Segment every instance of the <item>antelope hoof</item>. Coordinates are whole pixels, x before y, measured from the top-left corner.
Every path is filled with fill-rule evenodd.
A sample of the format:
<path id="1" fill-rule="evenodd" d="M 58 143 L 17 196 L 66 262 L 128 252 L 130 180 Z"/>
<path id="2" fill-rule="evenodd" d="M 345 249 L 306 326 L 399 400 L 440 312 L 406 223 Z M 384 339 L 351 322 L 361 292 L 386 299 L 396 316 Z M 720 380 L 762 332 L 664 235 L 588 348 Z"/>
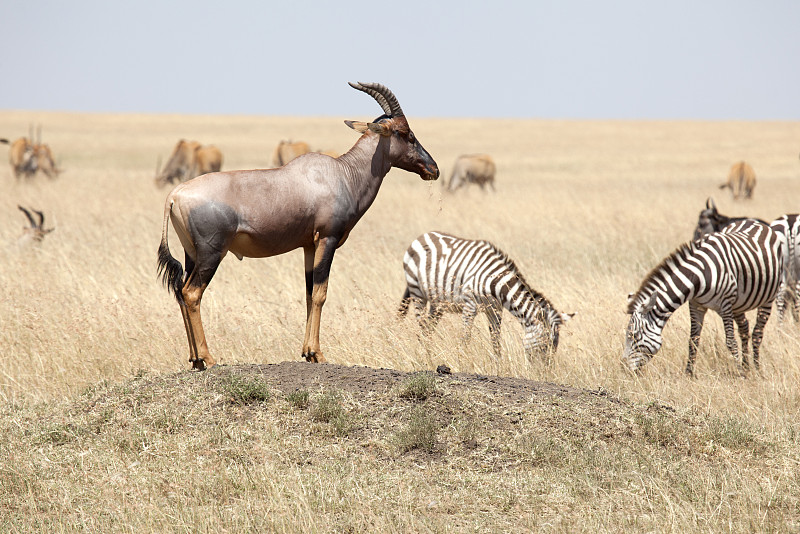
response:
<path id="1" fill-rule="evenodd" d="M 215 362 L 211 359 L 207 364 L 204 359 L 198 358 L 191 361 L 193 370 L 202 371 L 206 370 L 214 366 Z"/>
<path id="2" fill-rule="evenodd" d="M 307 353 L 303 354 L 307 362 L 316 363 L 322 363 L 326 361 L 324 357 L 321 352 L 308 351 Z"/>

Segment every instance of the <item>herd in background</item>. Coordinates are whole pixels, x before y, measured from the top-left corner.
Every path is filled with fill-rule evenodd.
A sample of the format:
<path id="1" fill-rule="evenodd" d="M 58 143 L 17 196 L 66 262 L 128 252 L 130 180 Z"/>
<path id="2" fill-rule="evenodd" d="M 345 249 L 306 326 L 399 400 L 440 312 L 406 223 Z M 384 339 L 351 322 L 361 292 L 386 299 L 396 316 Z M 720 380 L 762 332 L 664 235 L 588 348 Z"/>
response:
<path id="1" fill-rule="evenodd" d="M 338 158 L 337 152 L 313 149 L 305 142 L 280 141 L 272 156 L 273 169 L 222 172 L 223 154 L 216 146 L 180 139 L 163 169 L 157 164 L 155 183 L 158 187 L 178 184 L 167 196 L 158 262 L 160 277 L 179 303 L 189 345 L 189 359 L 195 369 L 205 369 L 217 363 L 208 350 L 200 315 L 200 301 L 220 262 L 231 251 L 237 258 L 274 256 L 302 247 L 305 253 L 307 320 L 302 356 L 309 362 L 325 362 L 319 343 L 320 322 L 334 251 L 345 242 L 352 228 L 371 204 L 386 173 L 394 166 L 432 180 L 440 176 L 437 164 L 416 139 L 392 91 L 380 84 L 350 83 L 352 87 L 373 97 L 385 113 L 372 122 L 344 121 L 362 135 L 349 152 L 363 152 L 368 166 L 356 163 L 328 177 L 324 187 L 304 189 L 297 177 L 327 166 L 325 158 Z M 710 197 L 699 215 L 694 237 L 671 254 L 647 275 L 636 293 L 630 295 L 623 362 L 635 372 L 661 349 L 661 331 L 674 311 L 688 301 L 692 323 L 686 372 L 692 374 L 705 311 L 716 310 L 723 319 L 727 348 L 738 361 L 738 347 L 733 334 L 735 322 L 741 339 L 743 372 L 748 370 L 748 344 L 752 340 L 753 363 L 757 369 L 762 334 L 774 300 L 782 321 L 788 302 L 795 322 L 800 322 L 800 215 L 786 214 L 769 223 L 755 218 L 722 216 Z M 504 307 L 522 324 L 526 357 L 551 354 L 557 351 L 560 327 L 575 315 L 558 312 L 548 299 L 530 286 L 512 260 L 491 242 L 466 239 L 439 232 L 426 232 L 411 243 L 403 259 L 407 287 L 399 311 L 403 316 L 413 302 L 423 333 L 430 334 L 445 311 L 461 311 L 464 327 L 462 342 L 469 341 L 471 326 L 478 312 L 486 313 L 494 353 L 500 355 L 500 329 Z M 37 140 L 23 137 L 9 143 L 9 161 L 17 181 L 32 180 L 39 170 L 52 180 L 60 173 L 49 146 L 41 142 L 41 126 Z M 488 153 L 458 156 L 443 187 L 451 193 L 471 184 L 495 190 L 496 164 Z M 720 189 L 730 189 L 734 199 L 751 199 L 757 179 L 752 167 L 742 160 L 734 164 Z M 18 243 L 40 243 L 53 228 L 45 229 L 43 212 L 18 205 L 28 222 Z M 183 265 L 171 255 L 166 239 L 169 221 L 186 247 Z M 752 337 L 744 312 L 759 309 Z M 236 175 L 237 187 L 230 187 L 228 177 Z M 262 198 L 276 200 L 265 208 Z M 395 143 L 380 142 L 389 136 Z"/>

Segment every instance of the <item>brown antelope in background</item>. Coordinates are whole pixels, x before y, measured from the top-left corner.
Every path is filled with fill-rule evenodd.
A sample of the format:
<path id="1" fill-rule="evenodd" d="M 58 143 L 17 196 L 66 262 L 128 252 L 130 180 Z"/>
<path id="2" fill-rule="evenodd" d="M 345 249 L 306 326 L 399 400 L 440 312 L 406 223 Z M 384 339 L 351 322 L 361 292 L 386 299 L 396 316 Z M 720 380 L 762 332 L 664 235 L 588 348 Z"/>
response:
<path id="1" fill-rule="evenodd" d="M 190 361 L 197 370 L 216 364 L 208 349 L 201 320 L 200 305 L 203 294 L 223 258 L 230 252 L 241 260 L 244 256 L 257 258 L 275 256 L 299 248 L 304 249 L 307 319 L 302 355 L 309 362 L 326 361 L 320 349 L 319 336 L 321 312 L 326 299 L 329 275 L 335 250 L 347 240 L 350 232 L 374 201 L 384 178 L 393 166 L 417 174 L 424 180 L 436 180 L 440 174 L 437 164 L 415 137 L 394 94 L 385 86 L 375 83 L 349 83 L 352 87 L 373 97 L 385 112 L 372 123 L 345 121 L 346 125 L 363 134 L 348 152 L 337 158 L 315 153 L 306 154 L 277 169 L 234 171 L 207 174 L 176 186 L 166 199 L 161 242 L 158 251 L 159 274 L 180 305 L 189 343 Z M 185 267 L 171 255 L 168 245 L 168 219 L 172 223 L 185 251 Z"/>
<path id="2" fill-rule="evenodd" d="M 33 142 L 25 137 L 21 137 L 12 142 L 7 139 L 0 139 L 0 143 L 10 145 L 9 150 L 9 162 L 15 177 L 18 181 L 22 178 L 29 179 L 35 175 L 38 165 Z"/>
<path id="3" fill-rule="evenodd" d="M 38 224 L 34 219 L 29 210 L 18 204 L 18 207 L 25 215 L 29 222 L 29 226 L 23 228 L 23 233 L 19 238 L 17 242 L 18 246 L 26 246 L 33 243 L 38 243 L 42 241 L 46 235 L 54 230 L 54 228 L 45 229 L 43 226 L 44 222 L 44 217 L 43 212 L 34 209 L 30 209 L 38 216 Z"/>
<path id="4" fill-rule="evenodd" d="M 50 146 L 42 142 L 41 125 L 37 129 L 38 142 L 33 135 L 33 126 L 30 130 L 30 139 L 23 137 L 11 142 L 6 139 L 0 139 L 0 143 L 10 144 L 9 159 L 10 164 L 17 180 L 21 178 L 32 179 L 39 169 L 50 179 L 56 179 L 61 170 L 57 168 Z"/>
<path id="5" fill-rule="evenodd" d="M 273 153 L 272 162 L 273 167 L 279 167 L 302 155 L 312 152 L 316 152 L 334 157 L 338 157 L 340 154 L 333 150 L 313 150 L 308 143 L 301 141 L 294 142 L 281 140 Z"/>
<path id="6" fill-rule="evenodd" d="M 223 159 L 222 152 L 216 147 L 212 145 L 203 145 L 196 141 L 188 141 L 181 138 L 176 145 L 164 169 L 160 171 L 160 159 L 157 167 L 155 181 L 157 186 L 183 182 L 203 174 L 220 171 Z"/>
<path id="7" fill-rule="evenodd" d="M 455 191 L 465 185 L 472 184 L 478 184 L 483 191 L 487 183 L 493 191 L 495 190 L 494 181 L 495 179 L 496 167 L 494 160 L 487 154 L 460 155 L 456 160 L 447 188 L 448 191 Z"/>
<path id="8" fill-rule="evenodd" d="M 752 166 L 744 161 L 741 161 L 736 163 L 730 168 L 727 181 L 719 186 L 720 189 L 730 188 L 734 199 L 738 199 L 743 196 L 746 199 L 750 199 L 756 184 L 756 176 Z"/>

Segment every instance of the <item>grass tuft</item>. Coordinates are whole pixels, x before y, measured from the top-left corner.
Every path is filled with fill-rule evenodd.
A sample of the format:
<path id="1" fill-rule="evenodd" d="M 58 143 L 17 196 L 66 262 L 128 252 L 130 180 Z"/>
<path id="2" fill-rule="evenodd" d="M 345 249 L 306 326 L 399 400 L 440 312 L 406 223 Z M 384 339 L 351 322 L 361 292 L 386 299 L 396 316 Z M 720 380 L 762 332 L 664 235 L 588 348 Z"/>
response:
<path id="1" fill-rule="evenodd" d="M 423 401 L 427 399 L 435 393 L 436 385 L 435 377 L 431 374 L 426 372 L 420 372 L 412 375 L 401 384 L 399 390 L 399 397 L 405 399 L 419 401 Z"/>
<path id="2" fill-rule="evenodd" d="M 426 405 L 422 405 L 414 408 L 406 425 L 394 434 L 394 442 L 400 452 L 403 453 L 418 449 L 430 453 L 434 452 L 437 444 L 438 425 L 434 415 Z"/>
<path id="3" fill-rule="evenodd" d="M 226 377 L 221 381 L 223 392 L 229 399 L 232 403 L 240 405 L 254 404 L 267 402 L 271 396 L 268 384 L 262 379 L 255 377 L 244 377 L 231 374 Z"/>

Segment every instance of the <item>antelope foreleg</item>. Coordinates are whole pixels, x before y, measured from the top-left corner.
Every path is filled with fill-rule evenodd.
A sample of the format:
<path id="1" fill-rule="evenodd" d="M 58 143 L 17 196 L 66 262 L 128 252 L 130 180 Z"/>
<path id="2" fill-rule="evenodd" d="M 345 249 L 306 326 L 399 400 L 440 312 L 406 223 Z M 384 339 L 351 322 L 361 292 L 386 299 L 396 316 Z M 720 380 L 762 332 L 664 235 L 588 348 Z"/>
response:
<path id="1" fill-rule="evenodd" d="M 333 237 L 328 237 L 320 239 L 317 234 L 315 241 L 314 263 L 312 275 L 311 303 L 306 305 L 308 309 L 306 331 L 302 355 L 307 361 L 317 363 L 326 361 L 320 349 L 319 334 L 320 330 L 321 312 L 327 296 L 327 289 L 330 271 L 334 253 L 339 240 Z"/>
<path id="2" fill-rule="evenodd" d="M 191 331 L 187 329 L 187 333 L 190 337 L 190 343 L 194 342 L 194 354 L 190 354 L 190 360 L 194 369 L 203 370 L 216 364 L 215 360 L 211 355 L 208 349 L 201 318 L 200 309 L 200 305 L 206 285 L 198 286 L 187 284 L 182 291 L 186 309 L 186 313 Z"/>

